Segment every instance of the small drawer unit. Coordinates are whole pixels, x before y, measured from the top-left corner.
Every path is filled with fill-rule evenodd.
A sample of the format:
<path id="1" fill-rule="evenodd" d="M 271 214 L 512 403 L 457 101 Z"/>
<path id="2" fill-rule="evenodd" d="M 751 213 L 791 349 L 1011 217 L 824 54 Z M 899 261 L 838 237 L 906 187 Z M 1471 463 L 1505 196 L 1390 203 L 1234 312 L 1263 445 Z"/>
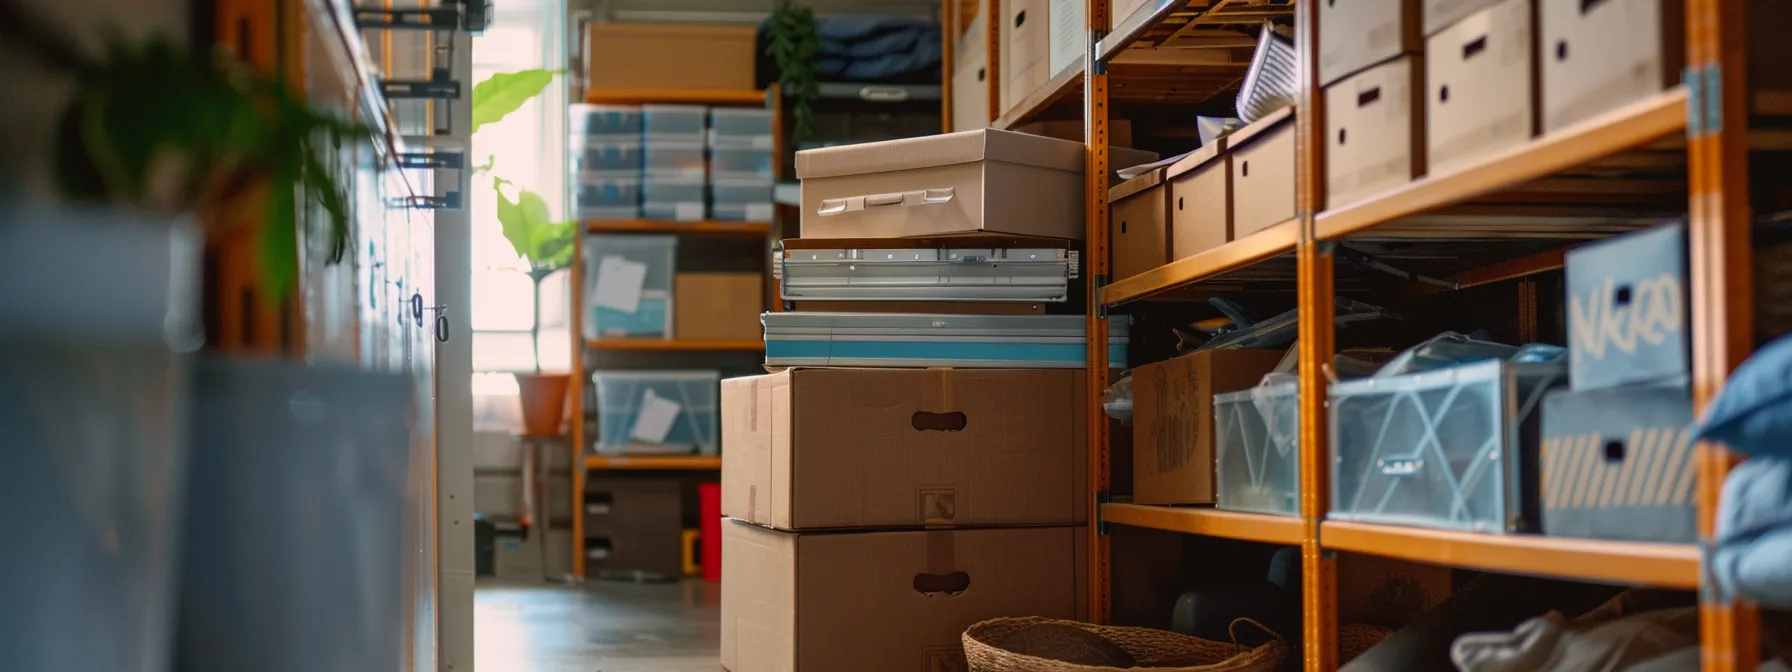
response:
<path id="1" fill-rule="evenodd" d="M 1549 393 L 1542 410 L 1542 531 L 1548 535 L 1651 542 L 1694 543 L 1697 539 L 1697 520 L 1694 496 L 1697 470 L 1690 431 L 1693 420 L 1691 391 L 1682 380 L 1593 390 L 1562 390 Z"/>
<path id="2" fill-rule="evenodd" d="M 1423 99 L 1424 58 L 1416 54 L 1394 59 L 1326 87 L 1324 94 L 1326 105 L 1326 206 L 1333 209 L 1405 185 L 1425 172 L 1425 113 Z"/>
<path id="3" fill-rule="evenodd" d="M 1216 462 L 1216 507 L 1225 510 L 1287 516 L 1299 516 L 1300 459 L 1298 447 L 1299 421 L 1297 384 L 1279 383 L 1214 396 L 1214 439 Z"/>
<path id="4" fill-rule="evenodd" d="M 580 173 L 577 184 L 573 185 L 572 208 L 580 219 L 600 219 L 599 215 L 607 212 L 638 211 L 641 197 L 641 183 L 638 178 L 610 176 L 599 173 Z"/>
<path id="5" fill-rule="evenodd" d="M 625 138 L 639 139 L 643 128 L 642 122 L 643 116 L 640 106 L 580 104 L 570 104 L 568 108 L 568 129 L 571 134 L 590 136 L 616 136 L 620 139 Z"/>
<path id="6" fill-rule="evenodd" d="M 642 105 L 642 129 L 645 136 L 649 141 L 678 142 L 703 144 L 706 137 L 706 122 L 710 109 L 704 106 L 673 105 Z"/>
<path id="7" fill-rule="evenodd" d="M 1561 364 L 1485 361 L 1401 376 L 1361 379 L 1333 384 L 1329 387 L 1331 482 L 1331 519 L 1495 533 L 1535 531 L 1539 520 L 1537 445 L 1538 410 L 1546 392 L 1566 380 Z"/>
<path id="8" fill-rule="evenodd" d="M 572 171 L 577 174 L 604 174 L 638 179 L 643 167 L 643 148 L 639 139 L 615 139 L 605 136 L 573 136 L 569 146 L 573 148 L 569 156 Z"/>
<path id="9" fill-rule="evenodd" d="M 608 535 L 613 532 L 628 529 L 663 530 L 678 530 L 682 528 L 684 511 L 683 482 L 670 479 L 607 478 L 594 478 L 587 481 L 583 499 L 584 534 L 587 538 Z"/>
<path id="10" fill-rule="evenodd" d="M 1320 49 L 1318 69 L 1320 84 L 1328 86 L 1357 72 L 1400 55 L 1422 50 L 1419 0 L 1325 0 L 1318 3 L 1318 16 Z"/>
<path id="11" fill-rule="evenodd" d="M 583 250 L 586 282 L 585 334 L 593 338 L 670 338 L 672 334 L 672 294 L 677 240 L 674 235 L 595 235 L 586 237 Z"/>
<path id="12" fill-rule="evenodd" d="M 1123 279 L 1164 266 L 1168 262 L 1172 239 L 1169 206 L 1169 189 L 1164 180 L 1165 170 L 1158 167 L 1110 189 L 1108 196 L 1112 237 L 1111 254 L 1112 275 L 1116 279 Z"/>
<path id="13" fill-rule="evenodd" d="M 771 150 L 774 144 L 775 116 L 770 109 L 713 108 L 710 113 L 709 145 L 714 148 L 735 148 Z"/>
<path id="14" fill-rule="evenodd" d="M 1442 171 L 1530 141 L 1537 127 L 1537 61 L 1532 0 L 1504 0 L 1498 4 L 1471 14 L 1427 39 L 1425 61 L 1427 160 L 1429 170 Z"/>
<path id="15" fill-rule="evenodd" d="M 598 411 L 598 433 L 591 451 L 601 455 L 719 455 L 717 420 L 720 374 L 716 371 L 596 371 L 593 375 Z"/>
<path id="16" fill-rule="evenodd" d="M 1292 108 L 1285 108 L 1285 112 L 1275 113 L 1236 132 L 1228 139 L 1231 148 L 1232 240 L 1242 238 L 1295 217 L 1296 147 Z"/>
<path id="17" fill-rule="evenodd" d="M 682 529 L 676 526 L 669 528 L 627 528 L 587 535 L 583 541 L 587 573 L 595 577 L 625 580 L 660 581 L 675 580 L 682 576 L 683 564 Z"/>
<path id="18" fill-rule="evenodd" d="M 700 183 L 706 177 L 705 149 L 701 143 L 682 143 L 650 141 L 643 146 L 644 172 L 649 179 L 662 180 L 694 180 Z"/>
<path id="19" fill-rule="evenodd" d="M 1571 385 L 1579 391 L 1658 380 L 1675 380 L 1690 374 L 1690 316 L 1687 268 L 1687 241 L 1685 225 L 1675 223 L 1617 237 L 1569 250 L 1566 260 L 1567 311 Z"/>
<path id="20" fill-rule="evenodd" d="M 709 150 L 709 156 L 711 179 L 718 181 L 726 180 L 735 181 L 756 180 L 768 185 L 774 183 L 774 158 L 770 150 L 753 148 L 733 149 L 712 146 Z"/>

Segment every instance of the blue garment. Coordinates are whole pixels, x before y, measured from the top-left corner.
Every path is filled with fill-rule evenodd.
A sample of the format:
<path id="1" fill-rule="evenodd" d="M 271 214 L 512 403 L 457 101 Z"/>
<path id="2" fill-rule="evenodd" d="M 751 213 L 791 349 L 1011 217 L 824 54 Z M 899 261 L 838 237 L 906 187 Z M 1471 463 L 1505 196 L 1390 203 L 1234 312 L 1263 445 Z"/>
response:
<path id="1" fill-rule="evenodd" d="M 1717 545 L 1712 557 L 1712 572 L 1719 586 L 1725 593 L 1747 598 L 1773 608 L 1792 609 L 1792 459 L 1776 456 L 1757 456 L 1742 463 L 1730 472 L 1723 486 L 1717 518 Z"/>
<path id="2" fill-rule="evenodd" d="M 1706 409 L 1704 417 L 1693 432 L 1696 439 L 1721 442 L 1738 451 L 1752 455 L 1792 456 L 1792 337 L 1781 337 L 1761 348 L 1735 370 L 1719 395 Z"/>

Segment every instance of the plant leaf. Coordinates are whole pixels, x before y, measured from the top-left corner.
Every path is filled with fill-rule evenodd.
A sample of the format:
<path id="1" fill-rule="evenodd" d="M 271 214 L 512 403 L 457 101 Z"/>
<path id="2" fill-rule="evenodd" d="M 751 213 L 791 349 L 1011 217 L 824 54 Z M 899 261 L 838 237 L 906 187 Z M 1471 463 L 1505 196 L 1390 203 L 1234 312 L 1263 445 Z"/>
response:
<path id="1" fill-rule="evenodd" d="M 509 73 L 498 73 L 476 84 L 472 91 L 471 132 L 476 133 L 482 125 L 496 122 L 515 111 L 544 90 L 558 72 L 544 69 L 533 69 Z"/>
<path id="2" fill-rule="evenodd" d="M 288 170 L 277 174 L 268 192 L 266 220 L 259 232 L 259 245 L 262 280 L 267 293 L 266 299 L 270 305 L 278 305 L 296 281 L 298 273 L 297 209 L 296 190 L 297 176 L 294 171 Z"/>
<path id="3" fill-rule="evenodd" d="M 570 266 L 574 228 L 573 222 L 552 222 L 547 201 L 537 193 L 516 187 L 514 183 L 494 176 L 493 189 L 497 196 L 497 214 L 503 234 L 518 256 L 524 258 L 535 272 L 549 272 Z M 516 190 L 515 200 L 505 193 L 505 186 Z"/>

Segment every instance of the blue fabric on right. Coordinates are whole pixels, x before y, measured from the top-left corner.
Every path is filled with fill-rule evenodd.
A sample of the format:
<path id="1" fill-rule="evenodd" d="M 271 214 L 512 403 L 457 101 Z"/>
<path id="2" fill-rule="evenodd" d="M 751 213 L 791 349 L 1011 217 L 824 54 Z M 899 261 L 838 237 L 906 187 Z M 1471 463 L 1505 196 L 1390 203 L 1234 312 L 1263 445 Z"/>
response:
<path id="1" fill-rule="evenodd" d="M 1746 460 L 1730 472 L 1723 485 L 1717 518 L 1717 544 L 1712 557 L 1713 576 L 1724 593 L 1747 598 L 1768 606 L 1784 609 L 1792 607 L 1792 459 L 1776 456 L 1761 456 Z"/>
<path id="2" fill-rule="evenodd" d="M 1711 402 L 1694 433 L 1695 439 L 1720 442 L 1735 450 L 1752 455 L 1771 455 L 1792 456 L 1792 335 L 1775 340 L 1760 349 L 1733 372 L 1717 398 Z"/>

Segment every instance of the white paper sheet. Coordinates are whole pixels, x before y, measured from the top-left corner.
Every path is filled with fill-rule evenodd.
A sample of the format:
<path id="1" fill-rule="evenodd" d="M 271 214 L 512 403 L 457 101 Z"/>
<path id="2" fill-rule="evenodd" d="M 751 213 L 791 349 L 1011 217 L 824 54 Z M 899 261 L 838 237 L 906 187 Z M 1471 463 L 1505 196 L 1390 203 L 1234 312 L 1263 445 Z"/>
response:
<path id="1" fill-rule="evenodd" d="M 600 260 L 592 302 L 598 306 L 632 314 L 638 309 L 648 268 L 646 264 L 637 262 L 619 256 L 607 255 Z"/>
<path id="2" fill-rule="evenodd" d="M 655 394 L 652 389 L 646 389 L 643 394 L 641 405 L 631 432 L 631 440 L 655 444 L 664 443 L 674 423 L 682 409 L 681 405 L 677 402 L 662 398 Z"/>

